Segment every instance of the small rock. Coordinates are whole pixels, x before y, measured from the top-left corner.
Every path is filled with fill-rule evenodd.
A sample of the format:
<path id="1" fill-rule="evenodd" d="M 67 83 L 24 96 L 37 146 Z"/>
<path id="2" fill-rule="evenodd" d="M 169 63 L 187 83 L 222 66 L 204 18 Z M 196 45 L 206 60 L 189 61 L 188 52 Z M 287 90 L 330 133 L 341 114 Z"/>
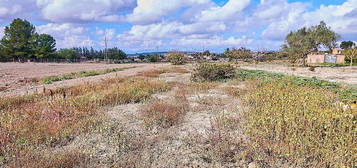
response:
<path id="1" fill-rule="evenodd" d="M 259 168 L 259 166 L 256 162 L 252 162 L 248 164 L 248 168 Z"/>

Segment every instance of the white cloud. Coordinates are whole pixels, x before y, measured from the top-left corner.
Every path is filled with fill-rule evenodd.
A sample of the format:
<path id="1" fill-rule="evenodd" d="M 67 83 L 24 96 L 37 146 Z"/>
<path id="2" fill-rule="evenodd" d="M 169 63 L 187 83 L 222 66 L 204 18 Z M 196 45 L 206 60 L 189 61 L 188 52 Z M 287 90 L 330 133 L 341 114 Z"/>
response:
<path id="1" fill-rule="evenodd" d="M 240 38 L 233 37 L 225 38 L 221 37 L 223 36 L 210 36 L 212 37 L 202 38 L 192 38 L 186 37 L 176 40 L 172 41 L 172 45 L 182 46 L 201 47 L 235 47 L 246 46 L 250 44 L 253 40 L 244 36 Z"/>
<path id="2" fill-rule="evenodd" d="M 37 10 L 37 8 L 35 4 L 34 0 L 0 0 L 0 21 L 3 21 L 12 19 L 18 17 L 22 17 L 27 18 L 29 13 L 38 11 Z"/>
<path id="3" fill-rule="evenodd" d="M 125 33 L 120 35 L 119 38 L 126 40 L 143 40 L 174 39 L 179 38 L 183 36 L 188 36 L 202 34 L 208 34 L 221 32 L 226 30 L 226 25 L 222 22 L 213 22 L 201 23 L 199 22 L 190 24 L 186 24 L 176 21 L 171 22 L 163 22 L 155 24 L 145 25 L 136 25 L 132 26 L 131 30 Z"/>
<path id="4" fill-rule="evenodd" d="M 119 22 L 123 20 L 123 16 L 117 14 L 124 11 L 125 11 L 133 7 L 134 3 L 134 0 L 78 0 L 74 1 L 70 0 L 37 0 L 37 5 L 41 8 L 43 17 L 51 21 L 56 22 L 90 22 L 94 21 L 101 22 Z"/>
<path id="5" fill-rule="evenodd" d="M 183 24 L 179 22 L 171 22 L 165 23 L 167 22 L 162 22 L 162 23 L 146 25 L 136 25 L 132 26 L 131 30 L 127 32 L 120 35 L 118 37 L 124 40 L 146 40 L 151 39 L 149 40 L 158 39 L 175 38 L 178 34 L 179 29 Z"/>
<path id="6" fill-rule="evenodd" d="M 291 31 L 304 26 L 302 21 L 300 20 L 301 16 L 305 13 L 308 6 L 308 4 L 299 2 L 295 3 L 289 3 L 285 0 L 265 0 L 258 6 L 253 15 L 253 22 L 259 23 L 268 26 L 262 33 L 262 38 L 268 40 L 283 40 L 286 35 Z"/>
<path id="7" fill-rule="evenodd" d="M 94 45 L 94 41 L 89 37 L 89 33 L 87 29 L 83 27 L 77 26 L 73 24 L 60 24 L 48 23 L 50 24 L 43 25 L 36 27 L 38 33 L 44 33 L 52 35 L 56 40 L 57 44 L 57 48 L 68 48 L 81 46 L 85 46 L 89 47 Z"/>
<path id="8" fill-rule="evenodd" d="M 198 16 L 198 20 L 201 21 L 221 21 L 235 19 L 233 18 L 250 4 L 250 0 L 230 0 L 222 7 L 216 6 L 202 11 L 200 16 Z"/>
<path id="9" fill-rule="evenodd" d="M 212 0 L 75 0 L 0 0 L 0 24 L 7 23 L 12 19 L 18 17 L 36 23 L 50 21 L 44 25 L 37 26 L 38 32 L 50 34 L 56 38 L 59 47 L 87 46 L 104 47 L 104 34 L 107 35 L 109 46 L 124 47 L 130 51 L 141 50 L 156 50 L 156 46 L 168 49 L 173 48 L 177 49 L 204 46 L 213 48 L 218 47 L 237 47 L 245 45 L 252 48 L 279 48 L 288 32 L 302 27 L 315 25 L 324 20 L 334 30 L 349 40 L 357 40 L 357 0 L 348 0 L 338 5 L 322 5 L 314 9 L 311 3 L 303 0 L 291 2 L 287 0 L 262 0 L 256 5 L 249 0 L 229 0 L 221 6 Z M 113 22 L 117 23 L 128 22 L 133 24 L 125 24 L 123 29 L 97 27 L 91 23 L 101 23 L 103 22 Z M 126 30 L 128 25 L 130 26 L 128 31 L 118 35 L 121 31 Z M 3 28 L 0 26 L 0 37 L 3 36 Z"/>
<path id="10" fill-rule="evenodd" d="M 321 5 L 320 8 L 314 11 L 305 13 L 303 17 L 304 20 L 307 25 L 312 25 L 317 24 L 322 20 L 326 22 L 332 29 L 341 34 L 357 34 L 357 28 L 356 30 L 357 22 L 357 16 L 356 18 L 357 10 L 357 0 L 347 0 L 347 1 L 340 5 L 331 5 L 327 6 Z"/>
<path id="11" fill-rule="evenodd" d="M 105 47 L 105 40 L 107 40 L 107 46 L 110 47 L 114 47 L 117 42 L 116 34 L 116 30 L 114 29 L 102 29 L 96 28 L 96 34 L 99 40 L 100 40 L 99 43 L 102 47 Z"/>
<path id="12" fill-rule="evenodd" d="M 357 25 L 357 19 L 354 15 L 357 10 L 357 0 L 348 0 L 340 5 L 331 5 L 327 6 L 321 5 L 317 10 L 307 11 L 307 5 L 300 3 L 288 3 L 284 0 L 278 0 L 282 2 L 278 4 L 269 2 L 267 6 L 262 7 L 267 10 L 259 11 L 262 13 L 257 13 L 256 16 L 262 18 L 266 16 L 270 16 L 268 20 L 269 24 L 262 34 L 262 38 L 273 40 L 283 40 L 286 35 L 289 31 L 295 30 L 299 28 L 316 25 L 321 21 L 325 21 L 333 30 L 340 34 L 345 35 L 353 35 L 357 37 L 357 29 L 355 28 Z M 281 10 L 278 12 L 269 10 L 275 6 L 279 6 Z"/>
<path id="13" fill-rule="evenodd" d="M 134 9 L 133 13 L 128 15 L 127 18 L 128 21 L 138 24 L 151 24 L 158 21 L 161 21 L 163 17 L 176 11 L 182 8 L 192 6 L 197 6 L 204 5 L 212 2 L 209 1 L 211 0 L 137 0 L 137 7 Z"/>

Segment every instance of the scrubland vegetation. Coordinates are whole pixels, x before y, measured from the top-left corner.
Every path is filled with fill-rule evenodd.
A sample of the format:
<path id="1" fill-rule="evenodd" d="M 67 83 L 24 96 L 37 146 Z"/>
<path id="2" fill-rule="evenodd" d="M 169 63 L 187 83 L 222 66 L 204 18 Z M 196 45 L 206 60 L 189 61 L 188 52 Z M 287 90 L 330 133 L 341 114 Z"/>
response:
<path id="1" fill-rule="evenodd" d="M 305 78 L 261 71 L 239 69 L 229 64 L 214 64 L 205 63 L 196 65 L 191 75 L 192 82 L 183 82 L 185 77 L 178 75 L 191 73 L 183 65 L 172 68 L 157 69 L 140 73 L 135 77 L 126 79 L 120 78 L 108 79 L 95 84 L 86 84 L 53 90 L 45 90 L 41 93 L 21 97 L 1 98 L 0 132 L 1 142 L 0 164 L 6 167 L 100 167 L 104 166 L 117 167 L 163 167 L 171 165 L 184 166 L 225 167 L 352 167 L 356 166 L 356 110 L 353 104 L 357 98 L 355 87 L 334 83 L 313 78 Z M 178 82 L 166 81 L 162 74 L 166 73 L 178 77 Z"/>
<path id="2" fill-rule="evenodd" d="M 198 63 L 191 69 L 191 65 L 184 66 L 187 62 L 185 54 L 178 52 L 170 52 L 167 58 L 174 66 L 143 71 L 132 77 L 106 79 L 97 83 L 86 83 L 76 86 L 59 88 L 51 90 L 46 88 L 40 93 L 17 97 L 0 97 L 0 167 L 186 167 L 300 167 L 353 168 L 357 166 L 356 146 L 357 138 L 357 87 L 313 78 L 307 78 L 254 70 L 245 70 L 229 63 Z M 25 20 L 17 19 L 10 26 L 5 28 L 5 35 L 1 42 L 1 60 L 43 58 L 51 57 L 55 52 L 55 41 L 49 35 L 36 35 L 34 26 Z M 304 65 L 307 54 L 318 50 L 321 45 L 332 49 L 339 37 L 322 21 L 320 25 L 301 29 L 288 35 L 282 52 L 294 62 L 302 59 Z M 43 78 L 42 82 L 46 84 L 58 81 L 105 74 L 126 69 L 110 69 L 103 71 L 87 71 Z M 227 49 L 224 55 L 232 61 L 239 60 L 259 62 L 260 53 L 253 54 L 248 48 Z M 60 49 L 59 54 L 68 59 L 77 56 L 76 52 L 88 55 L 89 49 Z M 109 57 L 122 59 L 127 56 L 118 48 L 109 49 Z M 351 65 L 356 54 L 352 44 L 342 44 L 349 48 L 348 53 Z M 25 27 L 26 38 L 19 42 L 17 36 L 24 34 L 16 27 Z M 22 50 L 14 49 L 15 44 L 22 44 Z M 151 57 L 149 61 L 156 62 L 159 57 Z M 207 56 L 211 55 L 208 51 L 198 55 Z M 310 67 L 309 71 L 315 71 L 315 67 Z M 39 45 L 49 41 L 47 46 Z M 98 53 L 93 50 L 92 54 Z"/>
<path id="3" fill-rule="evenodd" d="M 263 160 L 272 164 L 276 163 L 278 158 L 283 158 L 297 166 L 308 167 L 352 167 L 355 162 L 355 146 L 356 135 L 354 131 L 356 128 L 356 112 L 349 109 L 344 109 L 340 106 L 336 105 L 337 100 L 337 95 L 324 89 L 297 85 L 289 80 L 284 80 L 280 81 L 273 81 L 266 83 L 259 83 L 251 88 L 249 93 L 244 97 L 245 103 L 249 108 L 246 113 L 247 125 L 247 132 L 251 137 L 250 141 L 255 151 L 261 151 L 260 156 Z"/>
<path id="4" fill-rule="evenodd" d="M 78 134 L 90 131 L 100 122 L 103 115 L 99 111 L 102 106 L 123 104 L 133 102 L 139 102 L 149 98 L 152 93 L 165 91 L 169 88 L 168 85 L 162 82 L 135 78 L 127 79 L 115 78 L 109 79 L 97 84 L 86 84 L 73 87 L 56 89 L 57 90 L 44 90 L 44 94 L 37 94 L 28 96 L 11 98 L 1 98 L 0 133 L 1 144 L 0 162 L 13 161 L 15 168 L 19 160 L 21 163 L 22 157 L 31 157 L 33 151 L 41 146 L 48 147 L 52 147 L 65 144 Z"/>
<path id="5" fill-rule="evenodd" d="M 183 53 L 176 51 L 172 51 L 174 52 L 170 52 L 167 56 L 167 60 L 173 64 L 174 65 L 182 65 L 186 63 L 187 61 Z"/>

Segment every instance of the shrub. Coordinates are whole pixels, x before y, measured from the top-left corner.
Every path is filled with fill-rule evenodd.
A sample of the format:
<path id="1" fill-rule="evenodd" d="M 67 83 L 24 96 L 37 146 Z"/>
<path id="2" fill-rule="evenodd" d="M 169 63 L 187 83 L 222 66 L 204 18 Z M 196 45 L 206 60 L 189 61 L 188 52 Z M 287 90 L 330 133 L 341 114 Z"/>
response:
<path id="1" fill-rule="evenodd" d="M 308 70 L 314 72 L 315 71 L 315 67 L 313 66 L 311 66 L 307 69 L 310 69 Z"/>
<path id="2" fill-rule="evenodd" d="M 170 62 L 174 65 L 182 65 L 186 63 L 186 59 L 183 53 L 175 51 L 171 52 L 167 55 L 167 60 Z"/>
<path id="3" fill-rule="evenodd" d="M 265 83 L 258 83 L 257 86 L 251 88 L 250 92 L 245 97 L 244 102 L 249 109 L 244 113 L 247 120 L 247 132 L 251 137 L 252 146 L 264 153 L 267 159 L 270 159 L 271 163 L 277 162 L 271 159 L 278 159 L 289 160 L 289 162 L 300 167 L 352 167 L 356 163 L 354 141 L 356 134 L 352 131 L 356 129 L 356 113 L 350 110 L 344 110 L 339 107 L 334 105 L 337 98 L 334 93 L 323 89 L 315 88 L 308 86 L 298 86 L 290 81 L 277 81 Z"/>
<path id="4" fill-rule="evenodd" d="M 159 56 L 155 55 L 150 56 L 148 58 L 149 62 L 158 62 L 159 60 Z"/>
<path id="5" fill-rule="evenodd" d="M 235 68 L 230 64 L 226 64 L 208 63 L 203 63 L 196 65 L 192 74 L 192 80 L 197 81 L 214 81 L 223 79 L 227 79 L 231 78 L 235 76 Z"/>
<path id="6" fill-rule="evenodd" d="M 242 47 L 243 48 L 235 49 L 236 48 L 231 49 L 227 49 L 224 54 L 225 55 L 231 60 L 242 59 L 246 60 L 252 58 L 252 53 L 249 49 Z"/>

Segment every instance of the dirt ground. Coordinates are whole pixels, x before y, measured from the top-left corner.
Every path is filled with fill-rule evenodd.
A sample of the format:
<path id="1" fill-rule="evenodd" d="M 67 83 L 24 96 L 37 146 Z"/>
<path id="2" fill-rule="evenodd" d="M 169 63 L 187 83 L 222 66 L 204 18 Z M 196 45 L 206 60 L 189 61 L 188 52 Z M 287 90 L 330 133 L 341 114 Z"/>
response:
<path id="1" fill-rule="evenodd" d="M 95 82 L 105 78 L 117 76 L 123 76 L 123 77 L 135 75 L 139 72 L 155 68 L 160 68 L 169 66 L 169 64 L 162 63 L 158 64 L 100 64 L 56 63 L 0 63 L 0 96 L 6 96 L 23 95 L 32 93 L 43 90 L 43 88 L 50 89 L 66 86 L 70 86 L 86 82 Z M 319 67 L 315 68 L 315 71 L 311 71 L 306 67 L 292 67 L 287 65 L 275 64 L 258 64 L 256 65 L 240 65 L 241 68 L 255 70 L 261 70 L 307 77 L 316 77 L 321 79 L 349 84 L 357 84 L 357 67 L 349 68 L 351 67 Z M 36 81 L 44 77 L 56 75 L 66 74 L 74 72 L 93 70 L 98 71 L 113 68 L 134 67 L 126 70 L 102 75 L 55 82 L 52 84 L 42 84 Z"/>
<path id="2" fill-rule="evenodd" d="M 110 131 L 110 132 L 103 131 L 91 133 L 78 137 L 70 144 L 58 150 L 69 151 L 79 149 L 87 155 L 94 156 L 90 163 L 94 167 L 111 167 L 110 163 L 119 167 L 243 167 L 247 167 L 251 162 L 242 161 L 237 163 L 222 163 L 213 158 L 215 151 L 211 151 L 212 146 L 204 141 L 215 133 L 213 124 L 217 119 L 230 116 L 239 116 L 241 112 L 240 104 L 239 100 L 222 92 L 221 88 L 231 86 L 226 83 L 222 83 L 215 88 L 206 91 L 188 92 L 185 97 L 189 103 L 187 105 L 188 110 L 183 120 L 178 124 L 169 128 L 165 129 L 156 128 L 148 130 L 145 126 L 143 119 L 140 113 L 148 102 L 119 105 L 108 109 L 106 113 L 110 122 L 106 123 L 106 127 L 117 132 Z M 160 75 L 159 79 L 168 82 L 177 82 L 177 86 L 189 84 L 190 80 L 190 74 L 167 73 Z M 114 135 L 119 135 L 124 134 L 128 136 L 129 140 L 144 144 L 143 147 L 132 151 L 124 151 L 122 142 L 120 141 Z M 174 99 L 176 92 L 182 90 L 176 86 L 171 91 L 152 95 L 152 99 L 167 100 Z M 237 129 L 233 134 L 238 134 L 240 138 L 244 138 L 241 134 L 241 130 Z M 123 141 L 127 144 L 129 142 Z"/>
<path id="3" fill-rule="evenodd" d="M 106 78 L 116 76 L 123 76 L 123 77 L 135 75 L 138 72 L 156 68 L 164 67 L 168 65 L 164 63 L 156 64 L 99 64 L 65 63 L 0 63 L 0 96 L 7 96 L 22 95 L 32 93 L 42 89 L 45 87 L 47 89 L 52 89 L 58 87 L 65 86 L 69 86 L 79 84 L 85 82 L 92 82 L 100 80 Z M 103 75 L 75 79 L 56 82 L 47 85 L 35 82 L 44 77 L 57 75 L 66 74 L 73 72 L 87 71 L 91 70 L 98 71 L 107 69 L 116 68 L 132 67 L 134 66 L 136 67 L 122 71 L 115 72 Z"/>
<path id="4" fill-rule="evenodd" d="M 357 68 L 356 66 L 352 68 L 348 67 L 317 67 L 316 66 L 315 71 L 310 71 L 308 67 L 292 67 L 287 65 L 275 64 L 259 64 L 255 65 L 241 65 L 240 67 L 244 69 L 255 70 L 262 70 L 272 72 L 281 73 L 299 76 L 308 77 L 316 77 L 320 79 L 336 82 L 340 82 L 348 84 L 357 84 Z"/>

